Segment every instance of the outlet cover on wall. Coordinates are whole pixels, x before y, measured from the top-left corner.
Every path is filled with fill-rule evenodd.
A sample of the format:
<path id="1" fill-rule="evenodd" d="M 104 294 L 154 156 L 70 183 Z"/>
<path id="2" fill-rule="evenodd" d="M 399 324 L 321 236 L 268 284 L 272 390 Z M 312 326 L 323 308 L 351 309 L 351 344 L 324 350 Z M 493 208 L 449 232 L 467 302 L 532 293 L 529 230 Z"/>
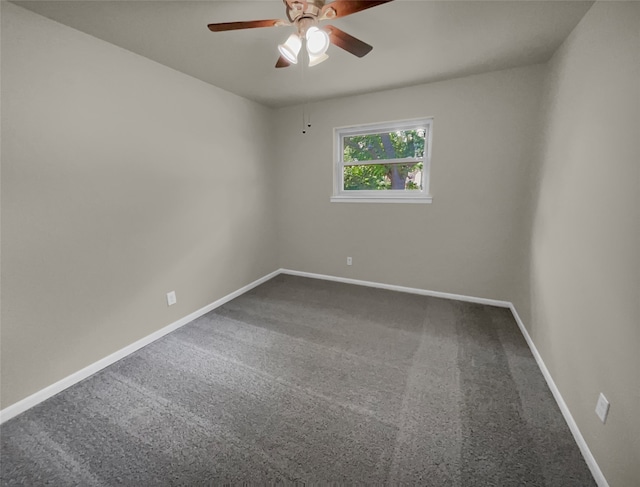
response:
<path id="1" fill-rule="evenodd" d="M 167 302 L 168 306 L 170 306 L 177 303 L 177 299 L 175 291 L 170 291 L 172 292 L 167 293 Z"/>
<path id="2" fill-rule="evenodd" d="M 352 265 L 352 257 L 347 257 L 347 265 L 350 266 Z"/>
<path id="3" fill-rule="evenodd" d="M 597 415 L 604 424 L 606 421 L 609 409 L 610 403 L 602 393 L 600 393 L 597 403 L 595 411 Z"/>

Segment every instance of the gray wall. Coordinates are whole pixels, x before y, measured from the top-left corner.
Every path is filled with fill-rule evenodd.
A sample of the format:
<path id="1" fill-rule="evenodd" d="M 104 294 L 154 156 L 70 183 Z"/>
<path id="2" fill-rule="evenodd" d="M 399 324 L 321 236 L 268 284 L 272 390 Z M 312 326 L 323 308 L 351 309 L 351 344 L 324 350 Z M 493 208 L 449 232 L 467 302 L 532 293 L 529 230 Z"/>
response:
<path id="1" fill-rule="evenodd" d="M 640 486 L 640 90 L 640 3 L 597 2 L 550 61 L 544 96 L 542 127 L 538 159 L 532 167 L 532 190 L 527 235 L 530 245 L 526 262 L 527 271 L 513 300 L 581 431 L 611 486 Z M 594 413 L 597 397 L 602 391 L 612 404 L 608 421 L 604 426 Z"/>
<path id="2" fill-rule="evenodd" d="M 27 396 L 235 290 L 277 268 L 269 109 L 2 1 L 2 378 L 2 408 Z M 164 295 L 171 290 L 177 291 L 178 303 L 169 309 Z"/>
<path id="3" fill-rule="evenodd" d="M 292 269 L 495 299 L 509 299 L 516 275 L 513 270 L 522 260 L 522 219 L 525 209 L 522 193 L 527 189 L 527 167 L 533 163 L 544 69 L 541 65 L 497 72 L 419 86 L 321 102 L 310 106 L 312 127 L 306 135 L 300 134 L 302 108 L 298 106 L 279 110 L 277 116 L 278 211 L 281 266 Z M 398 204 L 332 203 L 333 127 L 426 116 L 434 116 L 431 185 L 433 204 Z M 346 267 L 346 256 L 353 256 L 353 266 Z"/>

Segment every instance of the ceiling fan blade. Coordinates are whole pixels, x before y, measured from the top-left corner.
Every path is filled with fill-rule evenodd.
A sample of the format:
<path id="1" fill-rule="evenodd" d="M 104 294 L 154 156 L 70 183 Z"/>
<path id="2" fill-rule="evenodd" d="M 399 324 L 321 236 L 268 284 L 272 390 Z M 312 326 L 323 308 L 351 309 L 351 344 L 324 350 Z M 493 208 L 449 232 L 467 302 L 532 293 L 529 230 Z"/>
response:
<path id="1" fill-rule="evenodd" d="M 320 16 L 321 19 L 330 19 L 343 17 L 364 10 L 393 1 L 394 0 L 334 0 L 334 1 L 325 5 Z M 328 12 L 332 9 L 335 13 L 335 14 Z"/>
<path id="2" fill-rule="evenodd" d="M 288 25 L 290 23 L 281 19 L 271 19 L 269 20 L 243 21 L 235 22 L 213 23 L 208 25 L 209 30 L 213 32 L 218 32 L 234 30 L 268 27 Z"/>
<path id="3" fill-rule="evenodd" d="M 282 56 L 280 56 L 275 66 L 277 68 L 282 68 L 290 66 L 290 62 L 287 60 Z"/>
<path id="4" fill-rule="evenodd" d="M 373 48 L 372 46 L 333 26 L 326 26 L 324 29 L 328 31 L 330 38 L 330 42 L 335 45 L 353 54 L 358 57 L 362 57 L 369 53 Z"/>

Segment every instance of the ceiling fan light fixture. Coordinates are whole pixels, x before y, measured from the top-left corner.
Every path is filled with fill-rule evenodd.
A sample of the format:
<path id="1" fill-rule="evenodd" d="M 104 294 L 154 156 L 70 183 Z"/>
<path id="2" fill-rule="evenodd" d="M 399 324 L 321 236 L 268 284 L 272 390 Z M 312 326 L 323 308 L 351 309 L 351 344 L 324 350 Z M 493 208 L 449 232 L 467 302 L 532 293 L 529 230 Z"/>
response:
<path id="1" fill-rule="evenodd" d="M 317 65 L 323 62 L 329 58 L 329 56 L 325 53 L 323 53 L 319 55 L 315 55 L 309 54 L 309 67 L 312 67 Z"/>
<path id="2" fill-rule="evenodd" d="M 207 25 L 209 31 L 216 32 L 284 26 L 293 26 L 296 32 L 290 35 L 286 41 L 278 46 L 280 55 L 274 68 L 284 68 L 298 63 L 298 58 L 303 42 L 309 57 L 309 65 L 314 66 L 329 58 L 325 55 L 330 43 L 360 58 L 368 54 L 374 47 L 331 25 L 326 25 L 322 28 L 318 27 L 319 23 L 326 20 L 341 18 L 381 5 L 394 1 L 392 0 L 284 0 L 287 20 L 275 19 L 211 23 Z"/>
<path id="3" fill-rule="evenodd" d="M 290 35 L 286 42 L 283 44 L 278 45 L 278 49 L 281 55 L 288 61 L 293 64 L 297 64 L 298 60 L 298 54 L 301 48 L 302 42 L 299 36 L 295 33 Z"/>
<path id="4" fill-rule="evenodd" d="M 306 32 L 306 44 L 307 50 L 310 56 L 321 56 L 326 52 L 329 46 L 330 42 L 329 36 L 327 32 L 315 26 L 310 26 Z"/>

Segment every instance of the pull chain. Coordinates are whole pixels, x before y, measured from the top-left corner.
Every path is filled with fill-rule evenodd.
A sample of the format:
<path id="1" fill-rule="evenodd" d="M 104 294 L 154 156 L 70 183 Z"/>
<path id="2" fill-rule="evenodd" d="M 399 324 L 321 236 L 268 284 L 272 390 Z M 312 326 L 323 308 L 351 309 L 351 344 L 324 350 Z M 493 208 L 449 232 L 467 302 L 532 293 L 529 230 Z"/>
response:
<path id="1" fill-rule="evenodd" d="M 304 50 L 303 48 L 300 61 L 301 67 L 301 86 L 304 87 L 305 85 L 304 81 L 305 79 L 305 59 Z M 302 105 L 302 134 L 306 134 L 307 125 L 306 120 L 306 99 Z"/>
<path id="2" fill-rule="evenodd" d="M 311 128 L 311 112 L 308 101 L 309 100 L 305 99 L 302 104 L 302 134 L 307 134 L 307 129 Z M 308 58 L 304 50 L 300 60 L 301 68 L 301 86 L 305 87 L 305 81 L 306 61 L 308 61 Z"/>
<path id="3" fill-rule="evenodd" d="M 305 114 L 305 106 L 303 103 L 302 112 L 302 134 L 306 134 Z"/>

